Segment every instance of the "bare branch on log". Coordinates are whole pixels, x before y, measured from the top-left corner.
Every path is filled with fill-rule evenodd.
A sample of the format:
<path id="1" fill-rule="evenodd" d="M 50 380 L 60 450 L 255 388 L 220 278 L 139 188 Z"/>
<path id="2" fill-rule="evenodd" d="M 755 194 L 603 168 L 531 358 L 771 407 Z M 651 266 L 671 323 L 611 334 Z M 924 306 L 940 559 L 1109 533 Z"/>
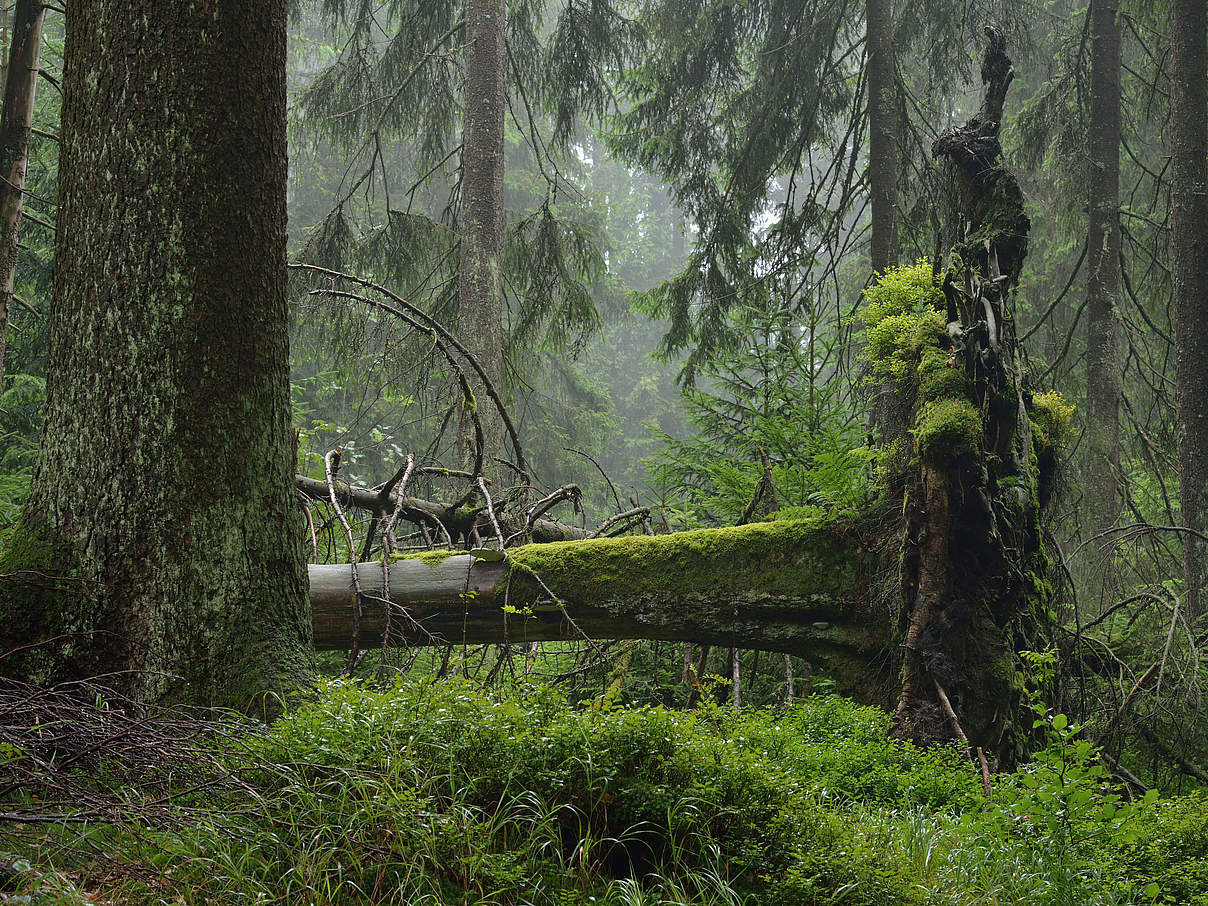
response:
<path id="1" fill-rule="evenodd" d="M 337 450 L 328 452 L 324 458 L 326 481 L 329 499 L 344 529 L 350 557 L 355 556 L 355 543 L 352 529 L 340 505 L 335 486 L 335 476 L 339 466 L 341 453 Z M 356 563 L 350 563 L 350 572 L 354 594 L 352 605 L 352 634 L 346 671 L 350 676 L 359 660 L 359 641 L 361 614 L 363 607 L 363 593 L 359 578 L 359 571 Z"/>
<path id="2" fill-rule="evenodd" d="M 437 527 L 441 530 L 450 546 L 455 542 L 449 527 L 460 537 L 469 534 L 470 525 L 466 524 L 466 514 L 458 512 L 443 504 L 412 497 L 396 496 L 394 500 L 381 499 L 380 493 L 372 489 L 356 487 L 337 482 L 336 492 L 341 505 L 359 508 L 381 516 L 388 516 L 397 504 L 401 505 L 400 517 L 416 524 Z M 541 543 L 584 539 L 590 534 L 579 528 L 550 520 L 536 519 L 531 527 L 533 540 Z M 325 482 L 301 476 L 295 476 L 295 486 L 306 497 L 318 500 L 328 500 L 328 491 Z M 500 521 L 503 528 L 514 532 L 522 526 L 517 520 L 510 520 L 505 514 Z"/>
<path id="3" fill-rule="evenodd" d="M 308 264 L 292 264 L 289 268 L 348 282 L 385 295 L 395 304 L 391 305 L 361 295 L 331 291 L 319 291 L 328 295 L 340 295 L 363 302 L 394 315 L 410 325 L 438 337 L 443 345 L 451 347 L 475 372 L 498 411 L 511 440 L 517 458 L 518 470 L 527 481 L 532 472 L 524 455 L 518 434 L 499 393 L 476 358 L 438 321 L 426 312 L 385 287 L 356 276 Z M 456 368 L 457 362 L 451 357 L 447 356 Z M 474 472 L 481 473 L 480 464 Z"/>

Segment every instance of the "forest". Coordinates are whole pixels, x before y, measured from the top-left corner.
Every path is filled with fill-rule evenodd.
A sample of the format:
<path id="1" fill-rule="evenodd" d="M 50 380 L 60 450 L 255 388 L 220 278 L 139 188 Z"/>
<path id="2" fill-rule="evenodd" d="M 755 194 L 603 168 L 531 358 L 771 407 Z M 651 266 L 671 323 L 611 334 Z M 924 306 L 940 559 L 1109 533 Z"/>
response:
<path id="1" fill-rule="evenodd" d="M 227 0 L 0 0 L 0 904 L 611 906 L 940 906 L 1208 904 L 1208 5 L 1201 0 Z"/>

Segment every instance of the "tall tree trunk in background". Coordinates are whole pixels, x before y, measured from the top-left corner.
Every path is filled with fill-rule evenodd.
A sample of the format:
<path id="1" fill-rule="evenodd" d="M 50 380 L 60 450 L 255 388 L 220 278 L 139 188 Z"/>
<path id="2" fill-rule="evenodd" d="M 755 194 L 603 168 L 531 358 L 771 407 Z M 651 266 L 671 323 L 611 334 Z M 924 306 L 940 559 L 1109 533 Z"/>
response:
<path id="1" fill-rule="evenodd" d="M 168 698 L 246 706 L 265 692 L 289 687 L 305 675 L 312 657 L 301 522 L 292 490 L 286 294 L 285 0 L 133 3 L 123 0 L 74 0 L 67 8 L 59 211 L 48 361 L 46 421 L 39 463 L 23 515 L 0 564 L 0 650 L 42 641 L 0 661 L 0 671 L 39 683 L 99 673 L 142 700 Z"/>
<path id="2" fill-rule="evenodd" d="M 1119 513 L 1119 417 L 1122 375 L 1118 340 L 1120 315 L 1118 303 L 1120 239 L 1119 194 L 1120 95 L 1121 48 L 1117 0 L 1091 0 L 1091 44 L 1090 147 L 1087 300 L 1086 446 L 1084 454 L 1084 485 L 1081 512 L 1082 538 L 1084 542 L 1113 525 Z M 1084 549 L 1083 587 L 1093 599 L 1096 611 L 1104 607 L 1103 567 L 1095 544 Z"/>
<path id="3" fill-rule="evenodd" d="M 1208 268 L 1204 267 L 1208 259 L 1208 68 L 1206 44 L 1208 21 L 1203 0 L 1171 0 L 1171 106 L 1170 129 L 1171 174 L 1171 240 L 1172 304 L 1175 328 L 1176 386 L 1182 519 L 1184 525 L 1200 532 L 1208 531 Z M 1208 603 L 1208 565 L 1204 561 L 1208 545 L 1190 535 L 1184 537 L 1187 612 L 1192 619 L 1202 616 Z"/>
<path id="4" fill-rule="evenodd" d="M 479 361 L 490 379 L 502 391 L 503 301 L 502 256 L 504 221 L 503 198 L 505 90 L 506 81 L 505 4 L 502 0 L 466 0 L 465 124 L 463 133 L 458 318 L 458 338 Z M 490 477 L 500 475 L 495 459 L 503 450 L 503 423 L 478 384 L 478 413 L 484 433 L 484 469 Z M 468 448 L 469 420 L 463 417 L 460 442 L 464 453 Z"/>
<path id="5" fill-rule="evenodd" d="M 4 54 L 4 49 L 9 46 L 9 5 L 8 0 L 0 0 L 0 92 L 2 92 L 7 82 L 8 63 L 7 58 Z"/>
<path id="6" fill-rule="evenodd" d="M 14 12 L 11 47 L 3 92 L 3 104 L 0 110 L 0 197 L 0 390 L 3 384 L 6 342 L 15 285 L 23 195 L 41 44 L 41 35 L 44 7 L 39 0 L 18 0 Z"/>
<path id="7" fill-rule="evenodd" d="M 867 73 L 869 140 L 869 175 L 871 214 L 871 264 L 873 272 L 881 272 L 897 263 L 896 191 L 897 163 L 897 139 L 896 69 L 893 30 L 893 0 L 867 0 L 866 15 L 868 63 Z"/>
<path id="8" fill-rule="evenodd" d="M 869 143 L 868 175 L 871 213 L 870 266 L 873 274 L 882 273 L 897 262 L 896 202 L 896 96 L 893 33 L 893 0 L 866 0 L 867 62 L 866 66 Z M 903 408 L 897 395 L 891 391 L 879 393 L 873 397 L 869 420 L 871 430 L 883 440 L 902 436 L 906 430 L 909 413 Z M 811 377 L 811 403 L 813 396 L 813 381 Z"/>

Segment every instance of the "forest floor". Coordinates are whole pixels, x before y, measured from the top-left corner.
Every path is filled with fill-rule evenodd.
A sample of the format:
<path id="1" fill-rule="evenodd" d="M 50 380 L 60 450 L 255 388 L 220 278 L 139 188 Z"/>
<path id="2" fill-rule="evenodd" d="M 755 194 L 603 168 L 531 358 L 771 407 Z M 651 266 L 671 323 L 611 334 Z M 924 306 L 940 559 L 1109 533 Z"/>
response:
<path id="1" fill-rule="evenodd" d="M 710 702 L 691 712 L 652 708 L 571 707 L 554 689 L 521 686 L 501 695 L 459 682 L 407 682 L 386 688 L 335 680 L 269 729 L 241 723 L 190 740 L 157 729 L 162 760 L 139 760 L 117 748 L 83 768 L 88 758 L 39 755 L 45 790 L 26 784 L 6 792 L 0 904 L 343 904 L 387 902 L 445 904 L 869 904 L 1208 904 L 1208 798 L 1202 790 L 1178 797 L 1136 796 L 1110 783 L 1094 748 L 1058 714 L 1037 723 L 1047 744 L 1027 766 L 992 778 L 988 798 L 979 770 L 956 748 L 919 749 L 887 738 L 888 714 L 834 696 L 814 696 L 784 708 L 732 711 Z M 75 769 L 75 805 L 51 801 Z M 10 769 L 25 756 L 11 743 L 3 751 Z"/>

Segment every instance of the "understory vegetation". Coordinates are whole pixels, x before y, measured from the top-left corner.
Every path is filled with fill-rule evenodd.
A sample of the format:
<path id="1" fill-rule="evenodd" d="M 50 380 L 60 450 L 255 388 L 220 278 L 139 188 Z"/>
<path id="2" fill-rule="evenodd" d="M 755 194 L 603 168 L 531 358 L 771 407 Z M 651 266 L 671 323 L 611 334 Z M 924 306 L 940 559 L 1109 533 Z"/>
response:
<path id="1" fill-rule="evenodd" d="M 448 904 L 1041 904 L 1208 903 L 1208 805 L 1202 792 L 1164 800 L 1107 786 L 1094 748 L 1062 714 L 1037 721 L 1048 742 L 1028 765 L 993 778 L 987 798 L 980 774 L 957 747 L 922 750 L 887 737 L 888 714 L 835 696 L 816 695 L 785 707 L 731 711 L 710 700 L 692 712 L 646 707 L 569 706 L 561 692 L 521 683 L 494 695 L 459 678 L 437 683 L 401 682 L 384 687 L 335 679 L 268 729 L 232 722 L 202 746 L 222 774 L 200 785 L 189 765 L 165 757 L 155 771 L 129 771 L 120 745 L 98 766 L 68 758 L 39 765 L 46 779 L 81 770 L 82 800 L 103 796 L 118 806 L 119 819 L 5 826 L 3 846 L 14 860 L 3 897 L 23 903 L 345 904 L 386 902 Z M 33 785 L 7 799 L 7 811 L 30 817 L 41 792 Z M 25 754 L 11 745 L 2 756 L 11 765 Z"/>
<path id="2" fill-rule="evenodd" d="M 164 4 L 40 3 L 42 64 L 17 66 L 14 2 L 0 0 L 0 83 L 40 73 L 14 206 L 8 292 L 0 285 L 0 646 L 0 906 L 348 906 L 380 903 L 499 906 L 1208 906 L 1208 429 L 1205 385 L 1208 294 L 1189 287 L 1208 233 L 1176 254 L 1181 201 L 1206 181 L 1181 174 L 1179 84 L 1172 66 L 1194 2 L 824 0 L 502 0 L 432 3 L 419 0 L 209 0 L 190 18 Z M 233 52 L 230 37 L 270 7 L 278 42 Z M 127 85 L 136 102 L 101 116 L 93 88 Z M 269 351 L 274 393 L 233 376 Z M 212 206 L 239 178 L 275 188 Z M 234 162 L 225 127 L 264 142 Z M 141 46 L 160 33 L 179 43 L 153 64 Z M 477 113 L 485 73 L 498 117 Z M 271 96 L 276 127 L 249 111 Z M 260 342 L 233 315 L 270 324 Z M 1114 83 L 1113 118 L 1095 98 Z"/>

